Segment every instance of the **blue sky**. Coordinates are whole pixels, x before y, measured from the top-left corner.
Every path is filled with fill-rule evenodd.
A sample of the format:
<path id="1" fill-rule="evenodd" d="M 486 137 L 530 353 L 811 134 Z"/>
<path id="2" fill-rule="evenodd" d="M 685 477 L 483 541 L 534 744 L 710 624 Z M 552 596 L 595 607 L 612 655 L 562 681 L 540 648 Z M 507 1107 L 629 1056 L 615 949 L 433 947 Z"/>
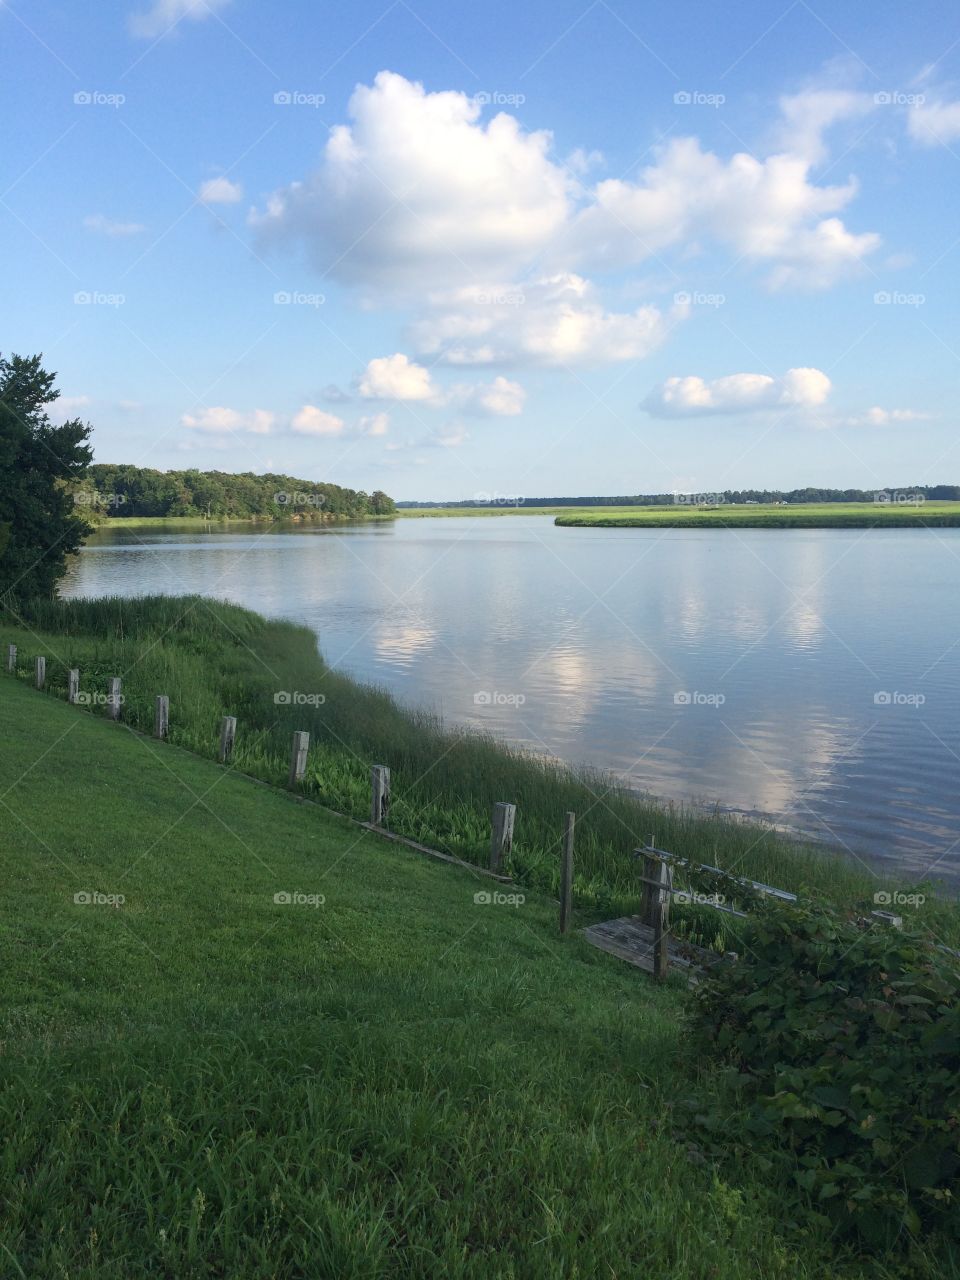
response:
<path id="1" fill-rule="evenodd" d="M 70 411 L 92 421 L 97 461 L 287 473 L 415 498 L 612 493 L 812 484 L 874 486 L 960 481 L 957 441 L 960 106 L 960 14 L 943 2 L 634 6 L 599 3 L 321 5 L 294 0 L 164 0 L 94 5 L 0 2 L 5 71 L 0 87 L 7 124 L 1 204 L 6 351 L 44 352 Z"/>

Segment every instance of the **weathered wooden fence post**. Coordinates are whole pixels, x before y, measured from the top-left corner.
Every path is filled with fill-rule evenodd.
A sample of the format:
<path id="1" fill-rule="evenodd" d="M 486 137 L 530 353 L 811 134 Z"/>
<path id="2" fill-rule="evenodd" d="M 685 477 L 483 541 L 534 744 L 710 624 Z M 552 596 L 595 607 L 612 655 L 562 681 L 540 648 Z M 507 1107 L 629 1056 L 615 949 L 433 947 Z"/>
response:
<path id="1" fill-rule="evenodd" d="M 289 786 L 301 781 L 305 774 L 309 742 L 309 733 L 305 731 L 296 731 L 293 733 L 289 777 Z"/>
<path id="2" fill-rule="evenodd" d="M 575 818 L 574 812 L 566 812 L 561 859 L 560 894 L 560 909 L 559 928 L 561 935 L 569 932 L 572 910 L 573 868 Z"/>
<path id="3" fill-rule="evenodd" d="M 46 661 L 44 656 L 38 656 L 35 660 L 35 687 L 39 690 L 44 688 L 46 675 Z"/>
<path id="4" fill-rule="evenodd" d="M 219 747 L 219 761 L 225 764 L 230 761 L 234 745 L 237 721 L 235 717 L 229 716 L 224 716 L 221 721 Z"/>
<path id="5" fill-rule="evenodd" d="M 68 674 L 67 697 L 69 704 L 74 704 L 77 702 L 79 693 L 79 669 L 69 669 Z"/>
<path id="6" fill-rule="evenodd" d="M 493 805 L 490 865 L 490 870 L 499 871 L 505 858 L 509 856 L 512 849 L 516 810 L 516 806 L 510 803 L 498 802 Z"/>
<path id="7" fill-rule="evenodd" d="M 672 891 L 672 869 L 664 860 L 659 860 L 659 887 L 653 889 L 656 896 L 654 928 L 653 969 L 655 979 L 659 981 L 665 980 L 669 967 L 669 914 Z"/>
<path id="8" fill-rule="evenodd" d="M 371 786 L 372 790 L 371 811 L 371 823 L 375 826 L 387 828 L 389 820 L 390 792 L 390 771 L 388 766 L 380 765 L 373 765 L 371 771 Z"/>
<path id="9" fill-rule="evenodd" d="M 108 681 L 107 704 L 107 713 L 109 718 L 116 721 L 120 719 L 122 700 L 121 690 L 122 686 L 121 678 L 117 677 L 111 677 Z"/>
<path id="10" fill-rule="evenodd" d="M 155 707 L 154 736 L 162 741 L 168 737 L 169 723 L 169 697 L 165 695 L 156 695 Z"/>
<path id="11" fill-rule="evenodd" d="M 9 643 L 7 651 L 7 668 L 8 672 L 15 672 L 17 664 L 17 646 Z"/>

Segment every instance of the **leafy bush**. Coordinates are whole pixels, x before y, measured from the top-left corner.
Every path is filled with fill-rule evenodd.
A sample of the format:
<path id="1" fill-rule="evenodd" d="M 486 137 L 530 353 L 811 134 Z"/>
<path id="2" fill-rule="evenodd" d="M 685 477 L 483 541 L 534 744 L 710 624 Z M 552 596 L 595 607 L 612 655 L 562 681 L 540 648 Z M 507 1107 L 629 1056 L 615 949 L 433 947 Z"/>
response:
<path id="1" fill-rule="evenodd" d="M 960 1238 L 956 1201 L 960 1178 L 960 961 L 919 931 L 898 929 L 823 905 L 768 904 L 751 920 L 742 958 L 719 963 L 696 990 L 695 1001 L 700 1042 L 729 1064 L 746 1108 L 752 1150 L 791 1174 L 799 1191 L 842 1232 L 853 1232 L 872 1243 L 887 1245 L 899 1233 L 935 1227 Z M 707 1130 L 718 1130 L 724 1105 L 716 1093 L 698 1119 Z"/>

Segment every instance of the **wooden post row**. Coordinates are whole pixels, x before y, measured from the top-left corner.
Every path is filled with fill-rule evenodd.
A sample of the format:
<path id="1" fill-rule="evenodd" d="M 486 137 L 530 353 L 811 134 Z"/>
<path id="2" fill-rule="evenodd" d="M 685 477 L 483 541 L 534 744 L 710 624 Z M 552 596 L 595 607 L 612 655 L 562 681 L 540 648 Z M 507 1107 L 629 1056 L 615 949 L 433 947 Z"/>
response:
<path id="1" fill-rule="evenodd" d="M 505 858 L 509 856 L 512 848 L 516 810 L 516 806 L 510 803 L 498 802 L 493 805 L 490 865 L 490 870 L 499 871 Z"/>
<path id="2" fill-rule="evenodd" d="M 79 669 L 69 669 L 68 674 L 67 699 L 70 704 L 74 704 L 77 702 L 79 693 Z"/>
<path id="3" fill-rule="evenodd" d="M 382 765 L 373 765 L 371 771 L 371 787 L 372 791 L 371 808 L 371 823 L 375 826 L 387 828 L 389 819 L 390 793 L 390 772 L 389 767 Z"/>
<path id="4" fill-rule="evenodd" d="M 46 659 L 42 655 L 35 658 L 35 685 L 38 690 L 44 688 L 46 675 Z"/>
<path id="5" fill-rule="evenodd" d="M 225 716 L 221 719 L 219 749 L 219 758 L 221 763 L 228 763 L 232 755 L 236 732 L 236 718 L 231 716 Z"/>
<path id="6" fill-rule="evenodd" d="M 15 672 L 17 663 L 17 646 L 9 643 L 7 651 L 7 668 L 8 672 Z"/>
<path id="7" fill-rule="evenodd" d="M 305 774 L 309 742 L 309 733 L 304 731 L 293 732 L 289 776 L 289 786 L 301 781 Z"/>
<path id="8" fill-rule="evenodd" d="M 569 931 L 571 921 L 572 909 L 573 865 L 575 818 L 574 812 L 567 812 L 565 818 L 563 844 L 561 858 L 559 931 L 562 935 Z"/>
<path id="9" fill-rule="evenodd" d="M 111 677 L 108 681 L 107 706 L 107 713 L 109 718 L 116 721 L 120 719 L 122 698 L 121 692 L 122 684 L 120 677 Z"/>
<path id="10" fill-rule="evenodd" d="M 169 697 L 165 695 L 156 695 L 155 707 L 154 735 L 157 739 L 164 740 L 168 737 L 169 725 Z"/>

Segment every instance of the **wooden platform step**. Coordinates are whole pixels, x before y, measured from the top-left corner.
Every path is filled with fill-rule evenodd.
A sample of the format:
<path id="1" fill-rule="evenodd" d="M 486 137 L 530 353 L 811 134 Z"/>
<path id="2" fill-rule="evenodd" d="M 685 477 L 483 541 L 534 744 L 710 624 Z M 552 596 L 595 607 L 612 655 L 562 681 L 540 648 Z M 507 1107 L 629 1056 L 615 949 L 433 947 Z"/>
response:
<path id="1" fill-rule="evenodd" d="M 652 974 L 654 937 L 653 929 L 636 916 L 629 916 L 596 924 L 583 930 L 583 937 L 594 946 Z M 669 965 L 686 974 L 691 982 L 696 982 L 696 973 L 719 958 L 717 953 L 683 941 L 671 939 L 669 943 Z"/>

